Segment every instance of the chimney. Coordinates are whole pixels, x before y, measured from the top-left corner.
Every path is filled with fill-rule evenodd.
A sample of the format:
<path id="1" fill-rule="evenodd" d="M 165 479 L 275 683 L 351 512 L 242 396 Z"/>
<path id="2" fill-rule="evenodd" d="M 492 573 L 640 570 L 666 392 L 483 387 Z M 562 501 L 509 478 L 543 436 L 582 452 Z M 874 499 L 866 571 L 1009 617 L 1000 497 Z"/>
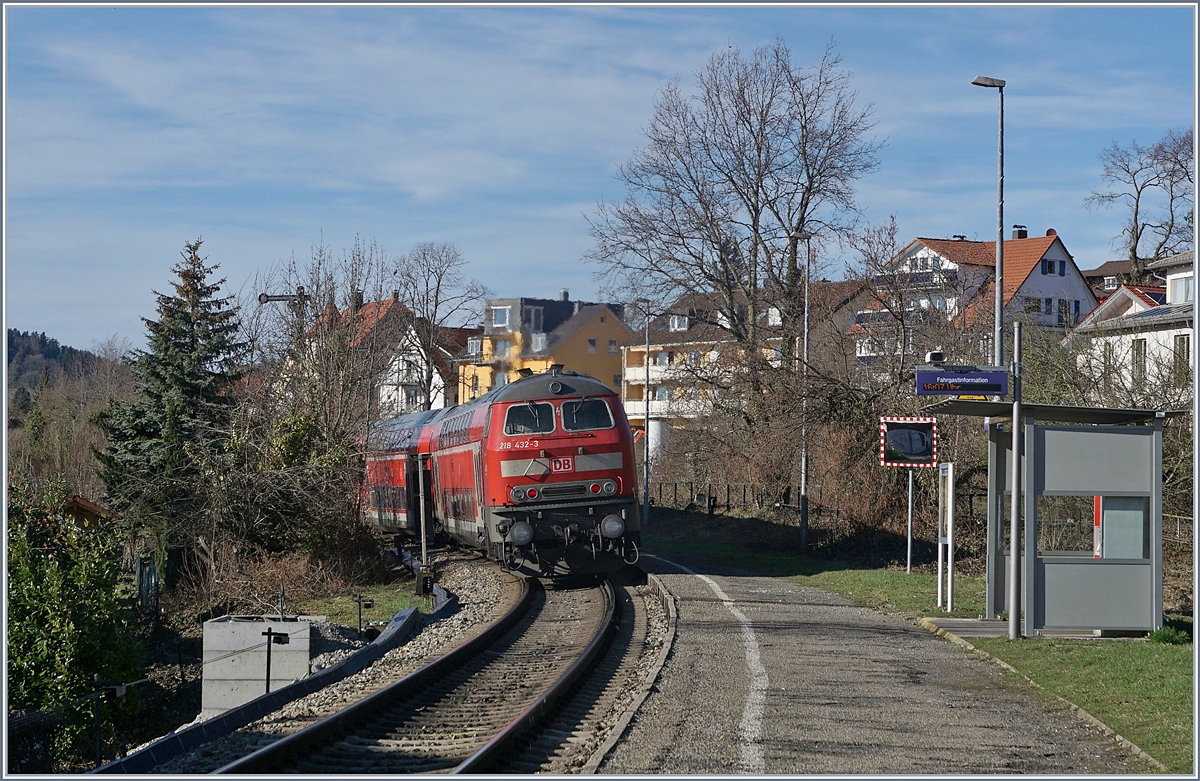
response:
<path id="1" fill-rule="evenodd" d="M 393 295 L 392 297 L 394 302 L 398 302 L 399 300 L 399 290 L 397 289 L 393 291 Z"/>
<path id="2" fill-rule="evenodd" d="M 573 310 L 573 314 L 578 314 L 580 307 L 580 303 L 582 302 L 577 301 L 575 302 L 574 303 Z"/>
<path id="3" fill-rule="evenodd" d="M 954 234 L 952 238 L 959 241 L 965 241 L 967 237 L 965 236 L 967 235 L 959 234 Z"/>
<path id="4" fill-rule="evenodd" d="M 569 301 L 569 289 L 560 289 L 560 300 L 564 302 Z"/>
<path id="5" fill-rule="evenodd" d="M 1017 225 L 1013 225 L 1012 239 L 1024 239 L 1028 238 L 1028 233 L 1027 226 L 1023 225 Z"/>
<path id="6" fill-rule="evenodd" d="M 1057 231 L 1053 228 L 1049 228 L 1046 232 L 1046 236 L 1049 237 L 1057 236 Z"/>

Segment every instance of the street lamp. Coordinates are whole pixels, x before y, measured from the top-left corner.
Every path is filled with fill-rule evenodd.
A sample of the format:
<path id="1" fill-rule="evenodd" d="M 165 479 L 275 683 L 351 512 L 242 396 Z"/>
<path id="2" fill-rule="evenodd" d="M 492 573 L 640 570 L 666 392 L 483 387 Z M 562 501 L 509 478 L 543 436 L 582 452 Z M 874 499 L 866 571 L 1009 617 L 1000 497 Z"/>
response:
<path id="1" fill-rule="evenodd" d="M 649 349 L 650 301 L 646 299 L 637 299 L 636 303 L 642 308 L 645 319 L 644 388 L 644 448 L 643 471 L 643 495 L 642 524 L 643 528 L 648 527 L 650 514 L 649 453 L 649 431 L 650 413 L 649 378 L 650 366 Z"/>
<path id="2" fill-rule="evenodd" d="M 999 98 L 998 167 L 997 224 L 995 291 L 993 366 L 1002 366 L 1003 355 L 1002 342 L 1002 298 L 1003 276 L 1003 230 L 1004 224 L 1003 211 L 1004 159 L 1004 108 L 1003 89 L 1006 81 L 978 75 L 971 83 L 977 86 L 997 89 Z"/>
<path id="3" fill-rule="evenodd" d="M 802 436 L 800 502 L 801 523 L 800 528 L 800 550 L 806 550 L 808 526 L 807 465 L 807 404 L 808 394 L 807 381 L 809 357 L 809 281 L 811 273 L 811 241 L 813 235 L 802 229 L 796 229 L 789 234 L 792 244 L 792 253 L 794 258 L 797 248 L 797 242 L 803 239 L 806 243 L 806 263 L 805 267 L 802 376 Z"/>

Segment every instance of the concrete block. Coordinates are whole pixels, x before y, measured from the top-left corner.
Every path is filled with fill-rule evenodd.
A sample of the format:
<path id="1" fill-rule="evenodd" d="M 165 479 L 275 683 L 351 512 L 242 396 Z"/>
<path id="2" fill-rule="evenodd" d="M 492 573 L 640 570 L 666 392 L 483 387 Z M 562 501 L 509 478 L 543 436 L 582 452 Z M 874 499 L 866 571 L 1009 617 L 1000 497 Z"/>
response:
<path id="1" fill-rule="evenodd" d="M 287 644 L 271 644 L 271 692 L 294 681 L 307 677 L 310 672 L 310 652 L 313 621 L 324 621 L 324 616 L 271 616 L 241 615 L 220 617 L 204 623 L 203 650 L 202 718 L 209 719 L 262 695 L 267 691 L 266 670 L 267 653 L 265 632 L 286 633 L 289 639 Z"/>

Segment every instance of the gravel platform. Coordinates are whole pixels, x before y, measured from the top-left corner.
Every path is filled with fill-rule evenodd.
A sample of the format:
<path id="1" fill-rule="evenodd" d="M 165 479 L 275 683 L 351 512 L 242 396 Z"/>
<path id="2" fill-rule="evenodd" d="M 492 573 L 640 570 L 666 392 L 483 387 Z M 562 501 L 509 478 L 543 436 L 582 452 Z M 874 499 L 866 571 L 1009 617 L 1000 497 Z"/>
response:
<path id="1" fill-rule="evenodd" d="M 853 605 L 837 595 L 782 579 L 750 576 L 692 564 L 692 574 L 665 560 L 645 555 L 638 564 L 658 575 L 677 600 L 678 618 L 676 640 L 654 690 L 597 772 L 615 774 L 815 773 L 834 774 L 940 774 L 945 773 L 1126 774 L 1151 770 L 1102 733 L 1003 673 L 988 661 L 897 617 Z"/>

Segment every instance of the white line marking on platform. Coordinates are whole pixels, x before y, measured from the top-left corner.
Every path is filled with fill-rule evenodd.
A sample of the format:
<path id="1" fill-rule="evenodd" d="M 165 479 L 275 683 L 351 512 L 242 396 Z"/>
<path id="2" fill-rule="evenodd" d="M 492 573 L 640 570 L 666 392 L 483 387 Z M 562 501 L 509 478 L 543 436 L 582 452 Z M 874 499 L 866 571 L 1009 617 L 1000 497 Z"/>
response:
<path id="1" fill-rule="evenodd" d="M 656 556 L 651 556 L 693 575 L 706 583 L 722 603 L 741 624 L 746 660 L 749 676 L 749 688 L 739 729 L 742 773 L 764 773 L 765 768 L 761 742 L 761 730 L 768 679 L 767 672 L 762 662 L 756 637 L 749 620 L 736 606 L 734 602 L 713 579 L 672 561 Z"/>

